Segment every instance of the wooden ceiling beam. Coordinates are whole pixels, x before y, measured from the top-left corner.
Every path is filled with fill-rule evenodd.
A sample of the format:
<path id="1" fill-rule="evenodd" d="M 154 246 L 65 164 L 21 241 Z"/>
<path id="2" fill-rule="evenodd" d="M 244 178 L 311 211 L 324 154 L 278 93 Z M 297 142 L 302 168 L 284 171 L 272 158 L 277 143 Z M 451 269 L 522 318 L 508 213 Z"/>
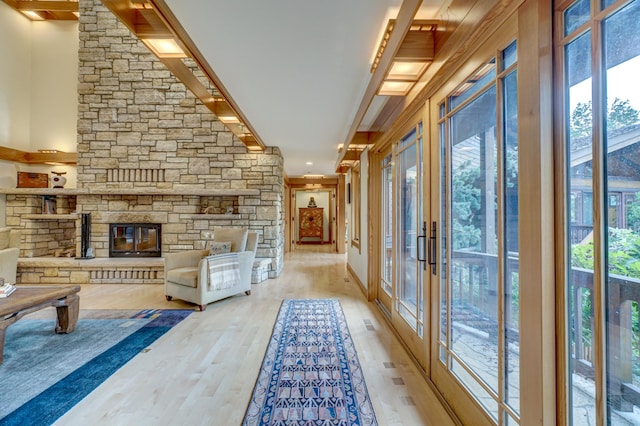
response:
<path id="1" fill-rule="evenodd" d="M 136 26 L 136 30 L 135 34 L 140 38 L 148 37 L 155 38 L 173 38 L 173 34 L 153 9 L 137 9 L 136 11 L 139 18 Z"/>
<path id="2" fill-rule="evenodd" d="M 250 134 L 254 136 L 260 150 L 264 150 L 266 148 L 263 142 L 241 109 L 237 104 L 211 66 L 206 60 L 177 18 L 175 16 L 164 0 L 148 0 L 155 10 L 175 35 L 175 38 L 181 42 L 187 49 L 190 57 L 194 60 L 200 69 L 207 77 L 218 91 L 226 100 L 235 112 L 236 115 L 244 125 Z M 255 149 L 254 145 L 248 148 Z"/>
<path id="3" fill-rule="evenodd" d="M 199 99 L 208 106 L 209 103 L 213 104 L 213 96 L 207 88 L 179 58 L 160 58 L 160 61 Z"/>
<path id="4" fill-rule="evenodd" d="M 34 11 L 38 12 L 42 11 L 47 12 L 78 12 L 78 2 L 64 1 L 38 1 L 32 0 L 28 1 L 22 0 L 17 0 L 10 3 L 15 5 L 14 8 L 19 11 Z"/>
<path id="5" fill-rule="evenodd" d="M 345 139 L 345 144 L 339 153 L 336 162 L 336 170 L 340 167 L 343 159 L 347 152 L 349 144 L 355 135 L 373 99 L 376 95 L 398 50 L 401 45 L 413 22 L 416 14 L 421 5 L 422 0 L 403 0 L 393 29 L 387 42 L 385 49 L 364 93 L 363 97 Z"/>
<path id="6" fill-rule="evenodd" d="M 345 155 L 343 159 L 343 161 L 357 161 L 360 159 L 360 155 L 363 151 L 359 149 L 349 149 Z"/>
<path id="7" fill-rule="evenodd" d="M 434 31 L 409 31 L 405 37 L 394 58 L 397 61 L 405 61 L 428 62 L 433 61 L 435 54 L 435 38 Z"/>
<path id="8" fill-rule="evenodd" d="M 377 132 L 356 132 L 351 140 L 350 144 L 357 145 L 369 145 L 374 144 L 374 139 L 380 134 Z"/>
<path id="9" fill-rule="evenodd" d="M 264 145 L 244 116 L 242 112 L 230 97 L 222 84 L 214 73 L 184 29 L 163 0 L 152 1 L 138 0 L 102 0 L 103 4 L 136 36 L 143 39 L 158 38 L 172 38 L 178 43 L 188 57 L 192 58 L 214 88 L 221 93 L 231 111 L 227 115 L 233 114 L 242 123 L 232 123 L 224 122 L 225 126 L 241 140 L 249 150 L 265 150 Z M 210 110 L 217 116 L 225 106 L 214 98 L 211 92 L 179 58 L 172 58 L 162 57 L 158 54 L 160 61 Z"/>

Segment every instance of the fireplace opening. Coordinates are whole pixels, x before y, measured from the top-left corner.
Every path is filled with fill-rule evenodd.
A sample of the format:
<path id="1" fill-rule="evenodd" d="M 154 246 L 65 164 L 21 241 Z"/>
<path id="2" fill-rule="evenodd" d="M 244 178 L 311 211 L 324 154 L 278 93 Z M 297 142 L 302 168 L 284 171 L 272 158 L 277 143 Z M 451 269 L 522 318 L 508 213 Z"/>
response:
<path id="1" fill-rule="evenodd" d="M 109 257 L 161 257 L 161 224 L 147 223 L 116 223 L 110 224 L 109 235 Z"/>

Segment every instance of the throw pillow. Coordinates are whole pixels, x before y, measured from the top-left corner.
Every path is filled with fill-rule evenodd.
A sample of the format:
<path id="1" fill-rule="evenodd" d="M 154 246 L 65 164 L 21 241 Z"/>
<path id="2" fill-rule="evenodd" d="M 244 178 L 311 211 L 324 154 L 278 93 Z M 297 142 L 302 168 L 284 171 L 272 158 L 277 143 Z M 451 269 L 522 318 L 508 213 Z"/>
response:
<path id="1" fill-rule="evenodd" d="M 211 241 L 209 244 L 209 254 L 210 256 L 228 253 L 230 253 L 232 244 L 231 242 L 223 242 Z"/>
<path id="2" fill-rule="evenodd" d="M 231 252 L 238 252 L 245 251 L 248 237 L 248 229 L 246 228 L 215 227 L 213 229 L 214 237 L 214 241 L 231 241 Z"/>

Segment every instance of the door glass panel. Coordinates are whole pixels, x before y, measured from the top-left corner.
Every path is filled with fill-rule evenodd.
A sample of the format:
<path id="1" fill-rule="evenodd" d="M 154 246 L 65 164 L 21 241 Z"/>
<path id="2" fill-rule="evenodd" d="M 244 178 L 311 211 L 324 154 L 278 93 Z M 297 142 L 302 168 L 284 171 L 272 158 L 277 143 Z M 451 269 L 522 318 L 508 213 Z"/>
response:
<path id="1" fill-rule="evenodd" d="M 451 371 L 461 381 L 496 422 L 497 422 L 499 409 L 495 394 L 488 391 L 485 387 L 481 386 L 478 380 L 472 375 L 454 358 L 451 362 Z M 483 356 L 477 356 L 478 360 Z M 466 362 L 465 365 L 469 366 Z"/>
<path id="2" fill-rule="evenodd" d="M 440 316 L 440 327 L 439 338 L 441 347 L 440 354 L 440 360 L 446 363 L 446 353 L 445 348 L 451 346 L 447 339 L 448 334 L 448 316 L 451 312 L 447 308 L 449 305 L 449 296 L 447 282 L 447 258 L 446 254 L 447 240 L 447 233 L 442 233 L 440 240 L 439 254 L 440 264 L 438 268 L 440 276 L 440 296 L 439 300 Z M 439 164 L 441 176 L 440 177 L 440 229 L 448 229 L 447 225 L 449 221 L 447 213 L 448 196 L 447 185 L 447 177 L 449 173 L 449 169 L 446 155 L 447 153 L 446 123 L 442 121 L 439 127 L 440 147 L 440 155 Z M 440 108 L 441 118 L 444 118 L 444 102 Z"/>
<path id="3" fill-rule="evenodd" d="M 606 251 L 607 274 L 605 291 L 606 303 L 606 339 L 608 420 L 610 424 L 627 424 L 624 418 L 634 413 L 634 404 L 639 400 L 640 390 L 636 387 L 640 379 L 640 363 L 638 359 L 640 338 L 638 327 L 638 305 L 640 301 L 640 232 L 640 206 L 636 202 L 635 194 L 640 191 L 640 92 L 637 88 L 637 79 L 640 74 L 640 26 L 640 3 L 635 1 L 604 21 L 603 28 L 606 75 L 606 132 L 605 145 L 607 154 L 606 163 L 606 222 L 608 226 Z M 623 205 L 623 193 L 632 194 Z M 640 414 L 633 417 L 640 424 Z"/>
<path id="4" fill-rule="evenodd" d="M 503 187 L 504 205 L 504 231 L 505 241 L 503 258 L 505 259 L 504 306 L 504 345 L 506 349 L 504 355 L 504 371 L 506 383 L 505 390 L 505 399 L 515 410 L 519 412 L 519 398 L 520 394 L 519 377 L 520 370 L 518 357 L 520 328 L 519 319 L 519 264 L 518 260 L 519 246 L 518 234 L 519 230 L 519 219 L 518 202 L 519 198 L 518 181 L 518 127 L 517 104 L 517 74 L 513 71 L 503 79 L 504 118 L 505 121 L 503 131 L 504 149 L 503 153 L 504 175 Z"/>
<path id="5" fill-rule="evenodd" d="M 497 226 L 496 177 L 497 156 L 496 147 L 496 88 L 493 86 L 453 115 L 451 121 L 452 134 L 451 167 L 452 172 L 451 195 L 452 199 L 451 220 L 451 313 L 452 329 L 451 348 L 463 362 L 473 365 L 473 371 L 497 392 L 498 327 L 497 322 Z"/>
<path id="6" fill-rule="evenodd" d="M 581 217 L 581 223 L 572 222 L 570 230 L 571 247 L 570 252 L 572 266 L 568 278 L 568 322 L 571 326 L 568 331 L 570 384 L 570 408 L 573 424 L 595 424 L 595 401 L 591 395 L 595 395 L 595 386 L 593 380 L 593 352 L 592 347 L 593 325 L 591 312 L 593 288 L 593 265 L 592 261 L 593 247 L 592 160 L 592 128 L 591 107 L 592 101 L 590 65 L 591 61 L 590 33 L 586 33 L 565 46 L 565 73 L 567 84 L 566 96 L 569 109 L 569 130 L 567 136 L 569 148 L 568 161 L 572 166 L 568 177 L 569 191 L 581 195 L 582 204 L 575 204 L 581 210 L 575 213 L 575 217 Z"/>
<path id="7" fill-rule="evenodd" d="M 403 139 L 401 145 L 406 147 L 397 156 L 399 180 L 398 196 L 399 200 L 397 218 L 398 226 L 398 263 L 397 310 L 412 328 L 422 337 L 422 264 L 417 260 L 418 253 L 417 238 L 420 233 L 422 225 L 421 187 L 420 183 L 422 178 L 420 171 L 418 160 L 420 158 L 422 141 L 420 137 L 416 139 L 416 128 Z"/>
<path id="8" fill-rule="evenodd" d="M 381 208 L 382 214 L 382 235 L 383 239 L 382 244 L 382 275 L 381 286 L 383 291 L 391 297 L 393 266 L 392 238 L 393 236 L 392 216 L 393 208 L 393 187 L 391 153 L 382 160 L 382 204 Z"/>

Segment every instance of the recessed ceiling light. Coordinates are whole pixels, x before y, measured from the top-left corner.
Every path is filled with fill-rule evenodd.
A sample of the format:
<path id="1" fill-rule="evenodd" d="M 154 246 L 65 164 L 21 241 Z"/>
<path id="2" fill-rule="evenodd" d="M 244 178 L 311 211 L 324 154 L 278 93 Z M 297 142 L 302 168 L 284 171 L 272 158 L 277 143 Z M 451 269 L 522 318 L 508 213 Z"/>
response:
<path id="1" fill-rule="evenodd" d="M 313 162 L 309 161 L 308 161 L 304 164 L 309 165 L 313 165 Z"/>
<path id="2" fill-rule="evenodd" d="M 379 95 L 388 96 L 405 96 L 409 91 L 413 85 L 413 82 L 388 81 L 384 81 L 380 88 L 378 92 Z"/>
<path id="3" fill-rule="evenodd" d="M 164 39 L 159 39 L 150 38 L 141 40 L 159 57 L 162 58 L 182 58 L 187 56 L 182 49 L 174 39 L 170 38 Z"/>
<path id="4" fill-rule="evenodd" d="M 45 20 L 45 18 L 41 16 L 38 12 L 29 10 L 21 10 L 21 14 L 22 13 L 30 19 L 33 20 Z"/>

